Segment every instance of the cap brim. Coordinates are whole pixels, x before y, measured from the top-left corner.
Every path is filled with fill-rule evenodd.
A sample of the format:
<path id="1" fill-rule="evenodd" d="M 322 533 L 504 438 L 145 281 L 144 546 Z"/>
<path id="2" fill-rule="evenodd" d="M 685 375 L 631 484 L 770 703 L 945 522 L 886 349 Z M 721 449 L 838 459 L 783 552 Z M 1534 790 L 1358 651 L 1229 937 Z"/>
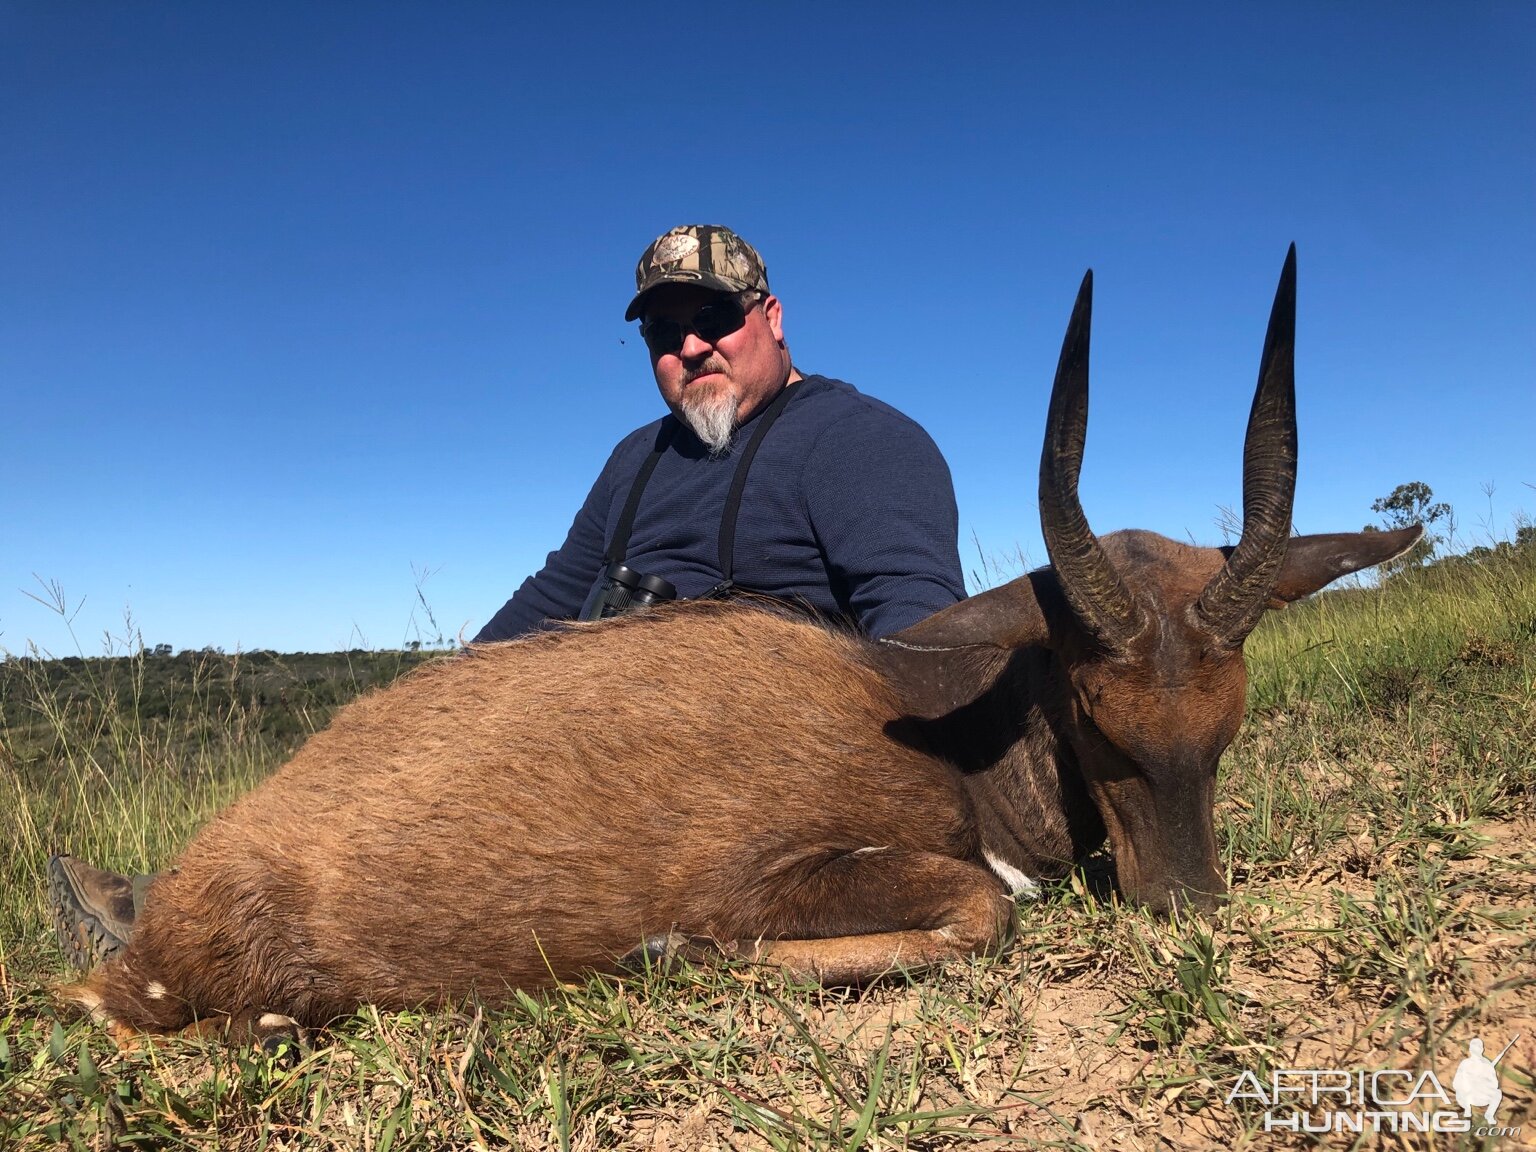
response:
<path id="1" fill-rule="evenodd" d="M 682 284 L 724 293 L 737 293 L 749 290 L 759 290 L 733 279 L 723 278 L 710 273 L 681 269 L 660 276 L 649 282 L 633 297 L 626 310 L 625 321 L 633 321 L 641 316 L 643 299 L 656 288 L 669 284 Z"/>

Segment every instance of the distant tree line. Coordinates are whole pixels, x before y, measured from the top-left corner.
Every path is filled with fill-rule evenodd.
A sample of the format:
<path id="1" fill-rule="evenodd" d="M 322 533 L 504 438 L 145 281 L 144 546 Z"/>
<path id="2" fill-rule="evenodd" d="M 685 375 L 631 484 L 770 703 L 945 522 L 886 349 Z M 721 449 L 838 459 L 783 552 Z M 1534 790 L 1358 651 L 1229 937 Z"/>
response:
<path id="1" fill-rule="evenodd" d="M 329 654 L 258 652 L 225 654 L 213 649 L 171 651 L 169 645 L 158 644 L 131 655 L 113 657 L 13 658 L 0 662 L 0 745 L 21 763 L 49 756 L 65 730 L 76 735 L 128 724 L 177 733 L 187 740 L 222 737 L 233 731 L 283 747 L 295 746 L 310 733 L 325 725 L 338 708 L 364 692 L 388 684 L 404 672 L 442 656 L 436 652 L 354 650 Z"/>

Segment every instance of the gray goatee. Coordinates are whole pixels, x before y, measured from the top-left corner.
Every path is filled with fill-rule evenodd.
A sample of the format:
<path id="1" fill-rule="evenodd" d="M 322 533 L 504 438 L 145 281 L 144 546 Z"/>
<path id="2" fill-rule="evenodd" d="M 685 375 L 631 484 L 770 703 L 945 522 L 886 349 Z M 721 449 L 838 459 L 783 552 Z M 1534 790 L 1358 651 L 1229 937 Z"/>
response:
<path id="1" fill-rule="evenodd" d="M 695 395 L 685 391 L 680 403 L 680 416 L 708 449 L 711 458 L 717 458 L 728 453 L 737 422 L 738 401 L 733 388 L 719 388 L 702 395 Z"/>

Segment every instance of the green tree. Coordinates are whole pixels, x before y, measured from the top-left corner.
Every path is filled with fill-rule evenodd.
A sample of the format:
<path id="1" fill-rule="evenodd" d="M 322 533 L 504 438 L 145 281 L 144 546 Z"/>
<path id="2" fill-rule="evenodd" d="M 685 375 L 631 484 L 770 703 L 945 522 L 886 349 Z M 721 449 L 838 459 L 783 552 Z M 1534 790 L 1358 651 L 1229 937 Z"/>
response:
<path id="1" fill-rule="evenodd" d="M 1452 507 L 1447 503 L 1434 501 L 1434 494 L 1429 485 L 1420 480 L 1398 485 L 1389 495 L 1374 500 L 1370 509 L 1380 515 L 1383 525 L 1364 525 L 1365 531 L 1395 530 L 1419 524 L 1425 527 L 1424 535 L 1407 553 L 1386 565 L 1388 573 L 1419 566 L 1431 558 L 1444 537 L 1430 530 L 1433 524 L 1452 519 Z"/>

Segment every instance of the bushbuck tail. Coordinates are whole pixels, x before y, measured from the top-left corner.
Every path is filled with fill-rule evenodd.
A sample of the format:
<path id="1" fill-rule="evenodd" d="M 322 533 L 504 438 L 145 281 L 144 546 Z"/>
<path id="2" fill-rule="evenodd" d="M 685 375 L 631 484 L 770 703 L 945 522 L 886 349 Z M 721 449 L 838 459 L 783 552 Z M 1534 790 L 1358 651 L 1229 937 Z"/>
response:
<path id="1" fill-rule="evenodd" d="M 1290 250 L 1274 302 L 1244 448 L 1244 532 L 1234 548 L 1196 548 L 1142 530 L 1095 536 L 1076 496 L 1087 421 L 1091 273 L 1083 280 L 1057 369 L 1041 461 L 1039 503 L 1051 565 L 966 600 L 879 644 L 784 612 L 743 604 L 686 603 L 471 650 L 352 703 L 266 782 L 211 821 L 151 890 L 127 948 L 66 994 L 112 1024 L 116 1033 L 323 1024 L 368 1002 L 390 1009 L 478 996 L 484 1000 L 649 958 L 726 953 L 831 983 L 856 982 L 1004 943 L 1018 893 L 1065 872 L 1108 839 L 1122 895 L 1164 911 L 1179 901 L 1205 909 L 1225 890 L 1212 818 L 1217 765 L 1245 713 L 1244 640 L 1263 612 L 1404 551 L 1420 531 L 1290 537 L 1296 458 L 1293 370 L 1295 250 Z"/>

